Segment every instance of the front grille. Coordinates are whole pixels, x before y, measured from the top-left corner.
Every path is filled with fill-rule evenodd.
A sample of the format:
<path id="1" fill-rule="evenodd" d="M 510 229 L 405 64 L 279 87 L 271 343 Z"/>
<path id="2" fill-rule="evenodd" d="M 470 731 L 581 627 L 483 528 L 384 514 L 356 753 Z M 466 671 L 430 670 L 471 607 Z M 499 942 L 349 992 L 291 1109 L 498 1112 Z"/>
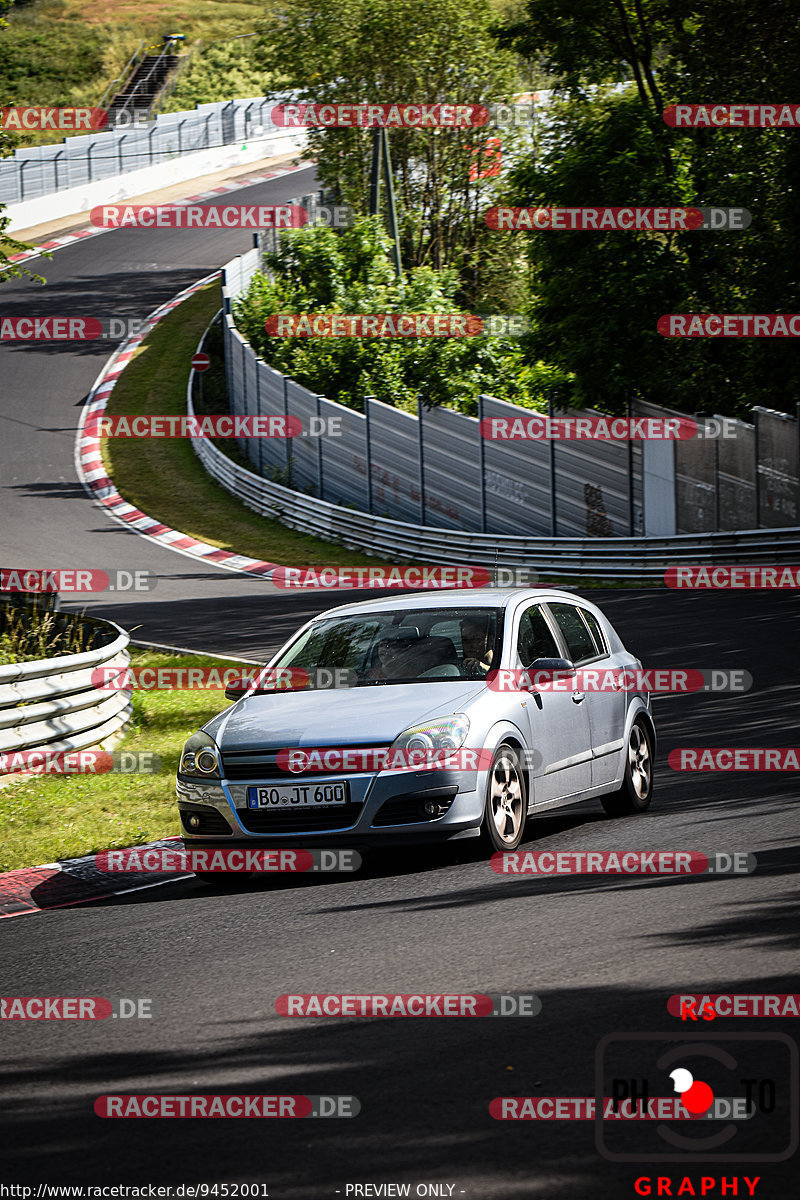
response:
<path id="1" fill-rule="evenodd" d="M 355 824 L 362 810 L 362 805 L 347 804 L 328 811 L 323 814 L 316 809 L 298 810 L 288 812 L 278 811 L 238 809 L 237 816 L 246 830 L 255 834 L 321 832 L 345 829 Z"/>
<path id="2" fill-rule="evenodd" d="M 223 753 L 222 764 L 223 777 L 232 782 L 250 782 L 273 781 L 290 782 L 304 777 L 302 772 L 294 773 L 280 767 L 277 763 L 277 751 L 237 751 Z M 368 749 L 385 748 L 385 743 L 364 743 L 346 747 L 346 749 Z M 340 776 L 354 773 L 343 771 L 336 774 Z M 303 747 L 306 751 L 311 751 L 315 747 Z M 309 774 L 321 775 L 318 771 Z M 326 776 L 334 774 L 326 772 Z"/>
<path id="3" fill-rule="evenodd" d="M 406 824 L 436 820 L 445 814 L 451 806 L 457 792 L 457 787 L 443 787 L 403 795 L 387 800 L 379 809 L 372 821 L 372 827 Z M 431 801 L 435 802 L 440 810 L 436 814 L 425 813 L 424 804 Z"/>
<path id="4" fill-rule="evenodd" d="M 231 829 L 223 814 L 216 809 L 197 805 L 185 805 L 181 810 L 181 821 L 186 832 L 195 835 L 231 835 Z M 200 826 L 195 829 L 190 829 L 185 819 L 189 813 L 196 815 L 200 818 Z"/>

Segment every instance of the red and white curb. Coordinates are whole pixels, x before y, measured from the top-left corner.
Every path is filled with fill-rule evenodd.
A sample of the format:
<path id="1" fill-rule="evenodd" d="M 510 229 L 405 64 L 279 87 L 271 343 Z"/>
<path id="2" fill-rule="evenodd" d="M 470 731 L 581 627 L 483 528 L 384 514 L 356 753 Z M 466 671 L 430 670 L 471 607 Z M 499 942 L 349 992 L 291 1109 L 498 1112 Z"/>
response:
<path id="1" fill-rule="evenodd" d="M 81 858 L 64 860 L 35 867 L 17 869 L 0 874 L 0 919 L 65 907 L 113 897 L 175 881 L 195 877 L 190 873 L 158 872 L 132 873 L 125 876 L 100 870 L 96 865 L 96 855 L 89 855 Z M 181 838 L 173 836 L 135 848 L 144 852 L 150 849 L 172 849 Z M 146 877 L 147 883 L 138 882 Z"/>
<path id="2" fill-rule="evenodd" d="M 302 170 L 315 164 L 305 159 L 298 165 L 237 180 L 217 187 L 205 192 L 175 201 L 164 207 L 177 208 L 206 199 L 210 199 L 225 193 L 252 186 Z M 90 226 L 40 244 L 26 251 L 10 256 L 7 261 L 16 265 L 29 261 L 41 256 L 43 251 L 54 251 L 79 241 L 113 231 L 111 228 L 97 228 Z"/>
<path id="3" fill-rule="evenodd" d="M 109 478 L 102 460 L 100 437 L 85 434 L 86 422 L 103 414 L 119 377 L 134 355 L 137 348 L 150 331 L 170 312 L 190 296 L 221 275 L 217 271 L 196 282 L 150 314 L 143 328 L 120 346 L 104 365 L 93 386 L 81 414 L 76 437 L 75 466 L 79 479 L 91 497 L 103 506 L 111 517 L 136 533 L 178 553 L 210 563 L 229 571 L 262 576 L 269 575 L 279 564 L 256 559 L 212 546 L 157 521 L 126 501 Z"/>

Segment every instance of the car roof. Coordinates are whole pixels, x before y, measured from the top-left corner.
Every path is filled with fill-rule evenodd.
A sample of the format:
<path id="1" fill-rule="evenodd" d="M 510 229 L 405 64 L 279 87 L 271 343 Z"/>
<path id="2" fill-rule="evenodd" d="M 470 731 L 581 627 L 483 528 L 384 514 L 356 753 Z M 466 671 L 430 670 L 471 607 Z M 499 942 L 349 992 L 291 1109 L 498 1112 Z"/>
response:
<path id="1" fill-rule="evenodd" d="M 390 610 L 452 608 L 457 609 L 473 607 L 509 608 L 513 602 L 531 603 L 536 601 L 563 600 L 584 604 L 591 603 L 572 593 L 554 588 L 508 589 L 483 588 L 479 589 L 435 589 L 394 597 L 387 597 L 350 603 L 327 610 L 314 619 L 318 620 L 332 616 Z"/>

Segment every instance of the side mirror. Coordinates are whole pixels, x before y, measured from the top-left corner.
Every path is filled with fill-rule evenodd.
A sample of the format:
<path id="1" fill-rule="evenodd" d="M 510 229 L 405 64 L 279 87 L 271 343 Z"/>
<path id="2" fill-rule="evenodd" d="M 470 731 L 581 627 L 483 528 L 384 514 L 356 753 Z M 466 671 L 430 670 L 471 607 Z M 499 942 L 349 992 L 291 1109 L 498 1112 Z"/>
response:
<path id="1" fill-rule="evenodd" d="M 249 690 L 251 686 L 250 682 L 244 679 L 232 680 L 225 688 L 225 698 L 232 701 L 237 701 L 243 697 Z"/>
<path id="2" fill-rule="evenodd" d="M 570 660 L 558 657 L 552 658 L 538 658 L 526 669 L 530 672 L 548 672 L 573 675 L 576 674 L 576 667 Z"/>
<path id="3" fill-rule="evenodd" d="M 521 679 L 520 690 L 530 692 L 535 694 L 541 691 L 561 691 L 570 690 L 572 685 L 567 682 L 577 674 L 574 664 L 570 660 L 559 657 L 540 657 L 535 660 L 520 673 Z"/>

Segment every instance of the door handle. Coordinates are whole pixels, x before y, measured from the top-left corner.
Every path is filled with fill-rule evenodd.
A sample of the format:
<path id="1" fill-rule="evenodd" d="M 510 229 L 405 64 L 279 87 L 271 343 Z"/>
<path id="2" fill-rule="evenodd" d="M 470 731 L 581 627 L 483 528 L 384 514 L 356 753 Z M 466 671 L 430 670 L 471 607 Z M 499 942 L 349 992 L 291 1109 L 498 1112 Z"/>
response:
<path id="1" fill-rule="evenodd" d="M 578 692 L 572 692 L 572 699 L 573 703 L 577 704 L 582 703 L 585 697 L 584 693 Z"/>

